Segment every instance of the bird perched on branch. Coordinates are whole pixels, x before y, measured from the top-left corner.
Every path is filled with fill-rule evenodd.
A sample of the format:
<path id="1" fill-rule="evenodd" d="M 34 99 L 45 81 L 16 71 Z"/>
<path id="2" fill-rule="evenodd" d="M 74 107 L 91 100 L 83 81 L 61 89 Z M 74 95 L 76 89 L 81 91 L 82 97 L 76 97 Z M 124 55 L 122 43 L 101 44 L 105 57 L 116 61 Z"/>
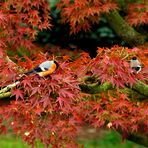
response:
<path id="1" fill-rule="evenodd" d="M 141 70 L 141 64 L 137 58 L 138 57 L 133 57 L 130 62 L 130 67 L 132 68 L 133 72 L 139 73 Z"/>
<path id="2" fill-rule="evenodd" d="M 42 77 L 45 76 L 52 74 L 59 66 L 59 65 L 56 61 L 52 60 L 53 61 L 47 61 L 43 62 L 39 65 L 33 69 L 25 73 L 24 74 L 28 75 L 34 73 L 35 73 Z"/>

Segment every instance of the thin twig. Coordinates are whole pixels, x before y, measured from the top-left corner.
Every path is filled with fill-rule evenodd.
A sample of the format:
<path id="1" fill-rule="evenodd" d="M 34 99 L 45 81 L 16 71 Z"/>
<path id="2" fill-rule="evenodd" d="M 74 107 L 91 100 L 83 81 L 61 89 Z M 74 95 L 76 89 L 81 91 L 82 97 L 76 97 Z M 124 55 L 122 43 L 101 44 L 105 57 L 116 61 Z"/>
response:
<path id="1" fill-rule="evenodd" d="M 20 81 L 17 81 L 12 84 L 9 84 L 9 85 L 0 90 L 0 94 L 2 94 L 6 92 L 10 89 L 14 87 L 20 83 Z"/>

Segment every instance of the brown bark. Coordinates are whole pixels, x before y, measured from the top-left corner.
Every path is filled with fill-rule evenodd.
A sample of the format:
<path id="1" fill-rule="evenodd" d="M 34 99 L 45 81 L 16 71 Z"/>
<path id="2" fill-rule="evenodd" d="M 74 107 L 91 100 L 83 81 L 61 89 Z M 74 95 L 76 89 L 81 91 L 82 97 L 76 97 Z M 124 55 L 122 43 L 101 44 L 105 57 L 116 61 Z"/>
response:
<path id="1" fill-rule="evenodd" d="M 114 10 L 112 11 L 109 13 L 108 13 L 105 15 L 108 21 L 108 22 L 113 29 L 117 34 L 120 37 L 127 43 L 131 46 L 143 45 L 146 41 L 146 36 L 143 35 L 139 33 L 135 30 L 134 29 L 133 27 L 128 24 L 118 12 L 119 11 Z"/>

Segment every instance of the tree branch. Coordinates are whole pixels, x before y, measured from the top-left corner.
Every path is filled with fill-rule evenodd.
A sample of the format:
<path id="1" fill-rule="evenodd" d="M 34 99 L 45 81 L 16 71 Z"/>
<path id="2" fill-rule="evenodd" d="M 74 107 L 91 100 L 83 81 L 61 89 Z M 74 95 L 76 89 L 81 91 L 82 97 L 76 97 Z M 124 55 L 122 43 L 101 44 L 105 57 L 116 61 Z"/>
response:
<path id="1" fill-rule="evenodd" d="M 20 81 L 18 81 L 12 84 L 9 84 L 9 85 L 0 90 L 0 94 L 7 92 L 8 90 L 16 86 L 16 85 L 20 83 Z"/>
<path id="2" fill-rule="evenodd" d="M 134 90 L 140 94 L 143 95 L 148 98 L 148 85 L 144 84 L 143 82 L 139 81 L 139 82 L 134 84 L 132 88 Z"/>
<path id="3" fill-rule="evenodd" d="M 132 100 L 136 98 L 138 101 L 142 101 L 147 99 L 148 97 L 148 85 L 147 85 L 140 81 L 136 82 L 138 83 L 133 84 L 132 89 L 129 85 L 125 85 L 127 86 L 122 90 L 125 91 L 127 93 L 131 100 Z M 106 82 L 102 84 L 99 83 L 97 79 L 96 81 L 97 78 L 93 78 L 93 81 L 89 81 L 90 83 L 88 85 L 87 83 L 83 83 L 79 85 L 81 89 L 82 92 L 90 94 L 97 94 L 101 92 L 104 92 L 111 89 L 114 89 L 111 83 L 107 82 Z M 90 77 L 88 77 L 84 79 L 84 82 L 85 82 L 89 80 L 92 80 L 92 78 Z"/>
<path id="4" fill-rule="evenodd" d="M 129 134 L 127 138 L 129 140 L 141 145 L 148 147 L 148 137 L 145 136 L 141 134 L 137 133 L 135 134 Z"/>
<path id="5" fill-rule="evenodd" d="M 9 84 L 9 85 L 0 90 L 0 99 L 7 98 L 11 96 L 11 92 L 8 92 L 8 91 L 20 83 L 20 81 L 18 81 L 12 84 Z"/>
<path id="6" fill-rule="evenodd" d="M 141 124 L 140 127 L 141 125 L 140 132 L 136 133 L 138 132 L 131 133 L 133 132 L 128 132 L 126 136 L 126 139 L 134 142 L 141 145 L 148 147 L 148 136 L 143 134 L 145 133 L 145 129 L 144 126 L 146 125 Z M 122 135 L 123 134 L 121 130 L 119 129 L 116 131 Z"/>
<path id="7" fill-rule="evenodd" d="M 118 12 L 119 11 L 114 10 L 112 11 L 109 13 L 108 13 L 105 15 L 108 21 L 108 22 L 113 29 L 118 35 L 120 37 L 126 42 L 130 45 L 132 46 L 141 45 L 145 43 L 146 41 L 146 36 L 143 35 L 134 30 L 134 28 L 133 28 L 122 18 Z"/>
<path id="8" fill-rule="evenodd" d="M 4 92 L 6 93 L 1 93 L 0 95 L 0 99 L 7 98 L 11 96 L 11 92 Z"/>
<path id="9" fill-rule="evenodd" d="M 113 88 L 111 84 L 107 82 L 106 82 L 103 84 L 101 86 L 99 82 L 92 84 L 84 84 L 84 83 L 79 85 L 79 86 L 81 89 L 81 91 L 89 94 L 97 94 L 101 92 L 106 91 Z"/>

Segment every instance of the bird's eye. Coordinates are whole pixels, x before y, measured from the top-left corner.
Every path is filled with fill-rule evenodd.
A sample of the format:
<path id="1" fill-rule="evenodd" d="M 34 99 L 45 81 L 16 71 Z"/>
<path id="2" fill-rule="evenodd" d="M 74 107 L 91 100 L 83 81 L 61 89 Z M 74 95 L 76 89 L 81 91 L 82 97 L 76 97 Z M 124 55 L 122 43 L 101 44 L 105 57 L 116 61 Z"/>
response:
<path id="1" fill-rule="evenodd" d="M 132 60 L 137 60 L 137 57 L 132 57 Z"/>

